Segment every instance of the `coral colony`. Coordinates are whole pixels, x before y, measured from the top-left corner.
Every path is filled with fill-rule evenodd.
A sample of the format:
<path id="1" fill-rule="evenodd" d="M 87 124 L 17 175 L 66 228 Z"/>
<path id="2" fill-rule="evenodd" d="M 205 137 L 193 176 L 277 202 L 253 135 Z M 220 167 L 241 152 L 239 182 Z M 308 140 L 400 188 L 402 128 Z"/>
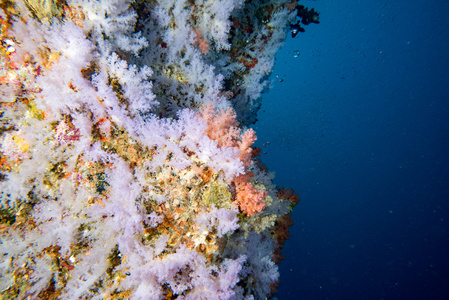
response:
<path id="1" fill-rule="evenodd" d="M 274 62 L 274 56 L 299 15 L 298 3 L 279 0 L 136 0 L 65 0 L 2 0 L 0 6 L 1 38 L 0 104 L 1 124 L 0 184 L 1 188 L 0 233 L 0 287 L 2 299 L 264 299 L 273 293 L 279 277 L 277 264 L 282 257 L 280 252 L 292 223 L 289 214 L 299 199 L 292 191 L 274 186 L 270 175 L 257 159 L 259 150 L 253 147 L 256 132 L 246 127 L 254 122 L 260 99 Z"/>

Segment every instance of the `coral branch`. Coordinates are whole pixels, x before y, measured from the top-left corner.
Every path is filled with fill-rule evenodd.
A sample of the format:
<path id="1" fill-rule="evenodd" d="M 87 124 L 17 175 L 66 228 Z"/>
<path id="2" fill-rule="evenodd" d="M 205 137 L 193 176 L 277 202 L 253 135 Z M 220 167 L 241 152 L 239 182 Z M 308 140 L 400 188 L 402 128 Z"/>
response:
<path id="1" fill-rule="evenodd" d="M 198 45 L 202 54 L 206 55 L 209 51 L 210 47 L 206 38 L 201 38 L 202 34 L 202 32 L 198 29 L 194 29 L 195 35 L 195 45 Z"/>

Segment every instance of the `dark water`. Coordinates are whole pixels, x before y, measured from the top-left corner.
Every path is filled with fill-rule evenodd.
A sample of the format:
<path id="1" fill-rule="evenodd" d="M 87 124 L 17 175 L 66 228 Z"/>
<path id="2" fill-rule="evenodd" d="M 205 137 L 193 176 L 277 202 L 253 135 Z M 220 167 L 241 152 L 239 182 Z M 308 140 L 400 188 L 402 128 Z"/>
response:
<path id="1" fill-rule="evenodd" d="M 281 282 L 277 296 L 280 300 L 287 299 L 449 299 L 449 16 L 449 1 L 399 0 L 321 1 L 299 1 L 319 11 L 321 24 L 307 26 L 305 33 L 289 39 L 279 54 L 273 75 L 274 87 L 265 97 L 256 128 L 260 146 L 267 141 L 272 143 L 263 147 L 263 162 L 277 174 L 276 184 L 294 188 L 302 198 L 293 216 L 295 222 L 284 250 L 286 258 L 281 264 Z"/>

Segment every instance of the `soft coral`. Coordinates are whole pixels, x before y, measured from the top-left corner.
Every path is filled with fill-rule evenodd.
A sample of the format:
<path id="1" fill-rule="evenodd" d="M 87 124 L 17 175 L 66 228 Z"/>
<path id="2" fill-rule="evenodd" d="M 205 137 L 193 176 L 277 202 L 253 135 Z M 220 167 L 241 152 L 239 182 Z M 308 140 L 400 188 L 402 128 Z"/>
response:
<path id="1" fill-rule="evenodd" d="M 209 102 L 200 109 L 201 118 L 205 120 L 207 125 L 206 135 L 211 139 L 217 141 L 219 147 L 231 147 L 238 148 L 241 152 L 239 157 L 246 167 L 252 164 L 251 158 L 252 150 L 252 145 L 257 138 L 253 129 L 249 129 L 243 132 L 239 127 L 239 123 L 236 119 L 236 112 L 231 108 L 223 109 L 217 113 L 217 111 L 210 102 Z"/>
<path id="2" fill-rule="evenodd" d="M 236 198 L 233 204 L 238 206 L 242 212 L 249 216 L 251 216 L 261 211 L 265 208 L 266 204 L 262 201 L 265 197 L 267 193 L 263 190 L 259 190 L 252 185 L 249 180 L 252 174 L 251 173 L 238 176 L 234 181 L 236 188 Z"/>
<path id="3" fill-rule="evenodd" d="M 218 112 L 210 102 L 200 109 L 201 118 L 205 120 L 207 125 L 206 133 L 210 139 L 217 141 L 219 147 L 230 147 L 239 148 L 240 152 L 239 158 L 246 167 L 252 166 L 252 156 L 253 150 L 252 145 L 257 138 L 253 129 L 249 129 L 244 131 L 239 127 L 239 123 L 236 119 L 236 113 L 232 108 L 224 109 Z M 266 197 L 266 191 L 256 189 L 249 180 L 254 176 L 251 172 L 247 172 L 234 179 L 234 183 L 236 188 L 236 196 L 234 204 L 239 207 L 242 212 L 249 216 L 251 216 L 263 210 L 266 205 L 262 200 Z"/>

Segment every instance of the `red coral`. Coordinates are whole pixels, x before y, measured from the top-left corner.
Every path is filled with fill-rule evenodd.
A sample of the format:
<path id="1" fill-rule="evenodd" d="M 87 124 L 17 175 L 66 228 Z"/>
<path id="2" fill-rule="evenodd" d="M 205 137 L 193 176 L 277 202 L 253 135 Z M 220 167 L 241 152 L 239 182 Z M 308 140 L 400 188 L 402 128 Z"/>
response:
<path id="1" fill-rule="evenodd" d="M 283 200 L 287 200 L 291 202 L 294 206 L 295 205 L 299 203 L 299 196 L 291 189 L 284 188 L 280 188 L 277 193 L 276 195 L 279 199 Z"/>
<path id="2" fill-rule="evenodd" d="M 283 258 L 281 251 L 284 246 L 285 241 L 289 238 L 290 234 L 289 229 L 294 223 L 291 217 L 290 213 L 284 215 L 279 217 L 276 221 L 275 225 L 271 233 L 273 239 L 277 241 L 277 246 L 273 254 L 273 261 L 278 264 Z"/>
<path id="3" fill-rule="evenodd" d="M 271 232 L 273 239 L 275 239 L 277 243 L 277 247 L 274 252 L 273 257 L 273 261 L 277 263 L 284 258 L 281 253 L 281 249 L 283 248 L 285 241 L 290 237 L 289 228 L 294 224 L 290 213 L 278 217 L 276 221 L 275 225 Z M 276 195 L 280 199 L 289 201 L 292 205 L 296 205 L 299 201 L 298 195 L 291 189 L 284 188 L 280 188 Z"/>

